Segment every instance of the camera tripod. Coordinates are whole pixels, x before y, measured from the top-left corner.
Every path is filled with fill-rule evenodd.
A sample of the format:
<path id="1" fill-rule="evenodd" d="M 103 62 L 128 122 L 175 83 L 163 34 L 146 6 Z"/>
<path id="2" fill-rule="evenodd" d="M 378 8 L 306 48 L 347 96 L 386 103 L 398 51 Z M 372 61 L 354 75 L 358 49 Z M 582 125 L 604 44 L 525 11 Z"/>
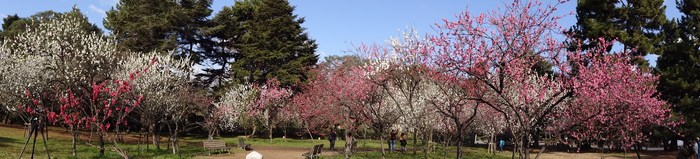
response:
<path id="1" fill-rule="evenodd" d="M 51 158 L 49 154 L 48 148 L 45 135 L 47 135 L 47 133 L 45 133 L 46 127 L 45 128 L 46 123 L 44 121 L 42 117 L 31 117 L 31 122 L 29 126 L 29 131 L 26 142 L 25 143 L 18 158 L 19 159 L 21 159 L 24 152 L 26 148 L 29 143 L 30 139 L 32 139 L 32 134 L 33 136 L 32 150 L 31 157 L 33 159 L 34 155 L 36 143 L 36 139 L 39 133 L 41 133 L 41 136 L 43 140 L 45 149 L 47 156 L 49 159 Z"/>

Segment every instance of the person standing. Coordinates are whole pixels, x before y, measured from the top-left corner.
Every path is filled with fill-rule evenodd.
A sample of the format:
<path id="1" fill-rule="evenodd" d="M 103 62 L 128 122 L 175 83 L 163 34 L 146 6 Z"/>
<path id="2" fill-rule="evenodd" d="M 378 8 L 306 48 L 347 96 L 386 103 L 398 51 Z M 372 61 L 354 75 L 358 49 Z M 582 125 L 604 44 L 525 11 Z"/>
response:
<path id="1" fill-rule="evenodd" d="M 330 144 L 330 149 L 331 151 L 335 150 L 334 148 L 335 142 L 337 138 L 337 132 L 336 134 L 335 130 L 331 129 L 328 139 L 330 143 L 329 146 Z"/>
<path id="2" fill-rule="evenodd" d="M 697 159 L 700 159 L 700 137 L 696 137 L 696 141 L 694 146 L 695 154 L 697 155 Z"/>
<path id="3" fill-rule="evenodd" d="M 406 152 L 407 140 L 408 137 L 406 133 L 404 132 L 402 132 L 399 140 L 400 141 L 401 149 L 402 152 Z"/>
<path id="4" fill-rule="evenodd" d="M 395 148 L 397 137 L 397 131 L 395 130 L 393 130 L 390 132 L 389 143 L 390 152 L 392 152 L 396 149 Z"/>
<path id="5" fill-rule="evenodd" d="M 683 144 L 678 150 L 676 159 L 693 159 L 697 156 L 696 155 L 693 145 L 693 140 L 689 140 L 687 139 L 683 141 Z"/>

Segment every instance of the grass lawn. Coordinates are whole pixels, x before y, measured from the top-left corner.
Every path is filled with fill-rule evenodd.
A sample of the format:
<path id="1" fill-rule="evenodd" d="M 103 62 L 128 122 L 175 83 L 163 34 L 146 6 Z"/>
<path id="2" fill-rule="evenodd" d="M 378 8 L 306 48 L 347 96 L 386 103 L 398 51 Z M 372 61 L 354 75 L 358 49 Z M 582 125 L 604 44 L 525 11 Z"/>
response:
<path id="1" fill-rule="evenodd" d="M 180 148 L 182 156 L 178 155 L 174 155 L 167 149 L 156 150 L 153 146 L 148 150 L 146 150 L 144 145 L 140 145 L 140 149 L 137 144 L 122 144 L 122 148 L 127 149 L 131 158 L 171 158 L 192 157 L 198 155 L 202 155 L 206 154 L 205 150 L 200 147 L 187 145 Z M 25 131 L 22 129 L 14 126 L 10 127 L 6 125 L 0 125 L 0 158 L 17 158 L 26 140 L 24 136 Z M 71 137 L 61 128 L 51 127 L 49 134 L 49 138 L 47 141 L 49 152 L 52 158 L 56 158 L 60 159 L 65 158 L 76 158 L 76 157 L 71 156 Z M 77 158 L 99 158 L 99 148 L 79 142 L 77 145 Z M 38 135 L 35 151 L 35 158 L 43 159 L 47 157 L 42 138 Z M 111 145 L 105 144 L 105 158 L 121 158 L 120 156 L 111 150 Z M 29 158 L 31 155 L 31 151 L 32 141 L 30 141 L 22 158 Z M 97 144 L 97 142 L 93 139 L 92 144 Z M 165 143 L 160 146 L 166 146 Z"/>
<path id="2" fill-rule="evenodd" d="M 131 139 L 128 144 L 121 144 L 122 148 L 127 149 L 131 158 L 191 158 L 197 156 L 207 156 L 208 154 L 201 146 L 202 141 L 207 139 L 194 137 L 185 137 L 181 139 L 180 145 L 180 155 L 171 154 L 170 150 L 166 149 L 167 145 L 167 140 L 163 138 L 161 144 L 161 150 L 156 150 L 152 144 L 148 150 L 142 145 L 137 145 L 133 135 L 130 135 Z M 24 136 L 25 130 L 18 126 L 0 125 L 0 158 L 17 158 L 26 139 Z M 253 148 L 260 147 L 270 147 L 296 149 L 309 149 L 316 144 L 324 144 L 324 148 L 328 148 L 330 142 L 324 139 L 320 140 L 316 139 L 290 139 L 276 138 L 271 141 L 264 138 L 247 138 L 245 142 L 251 144 Z M 77 158 L 71 156 L 71 139 L 67 132 L 62 128 L 56 127 L 50 127 L 48 146 L 52 158 Z M 370 159 L 381 158 L 380 143 L 378 140 L 359 140 L 357 144 L 357 149 L 352 158 L 363 159 Z M 507 152 L 494 155 L 487 154 L 485 148 L 465 147 L 463 149 L 466 159 L 501 159 L 510 158 L 511 153 Z M 99 150 L 97 147 L 88 145 L 82 142 L 78 142 L 78 158 L 98 158 Z M 387 150 L 387 158 L 405 159 L 422 158 L 422 148 L 418 146 L 416 155 L 412 154 L 412 142 L 409 142 L 407 153 L 396 152 L 390 153 Z M 428 154 L 428 158 L 455 158 L 455 147 L 444 147 L 437 145 L 432 152 Z M 37 141 L 35 155 L 36 158 L 46 158 L 46 154 L 42 140 L 40 136 Z M 233 146 L 237 145 L 239 137 L 223 137 L 217 138 L 225 141 L 229 146 Z M 111 145 L 107 144 L 105 158 L 122 158 L 111 150 Z M 345 142 L 340 140 L 335 143 L 339 153 L 342 150 Z M 236 148 L 232 148 L 232 154 L 244 154 L 248 153 Z M 342 153 L 333 156 L 323 157 L 334 159 L 343 157 Z M 31 154 L 31 147 L 25 152 L 24 157 L 29 157 Z M 385 149 L 387 148 L 386 143 L 381 143 Z M 92 144 L 98 144 L 93 138 Z M 557 158 L 567 158 L 564 156 L 554 157 Z M 606 156 L 617 155 L 613 153 Z"/>

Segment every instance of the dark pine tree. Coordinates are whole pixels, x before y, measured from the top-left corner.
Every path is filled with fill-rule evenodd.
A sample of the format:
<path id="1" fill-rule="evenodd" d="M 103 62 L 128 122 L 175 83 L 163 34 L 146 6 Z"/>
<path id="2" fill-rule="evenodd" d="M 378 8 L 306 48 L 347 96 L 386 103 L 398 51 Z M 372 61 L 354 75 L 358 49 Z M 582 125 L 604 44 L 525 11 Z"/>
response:
<path id="1" fill-rule="evenodd" d="M 631 56 L 644 56 L 650 53 L 655 54 L 661 54 L 661 45 L 663 41 L 662 26 L 668 22 L 665 16 L 665 7 L 662 0 L 579 0 L 577 3 L 576 13 L 577 23 L 567 32 L 573 34 L 575 41 L 571 41 L 571 49 L 576 49 L 579 40 L 581 43 L 581 49 L 586 50 L 598 47 L 598 39 L 602 38 L 608 41 L 616 39 L 623 44 L 624 49 L 629 50 L 633 49 Z M 645 60 L 638 58 L 636 62 L 643 65 L 647 65 Z M 609 51 L 613 47 L 607 46 Z"/>
<path id="2" fill-rule="evenodd" d="M 691 136 L 700 136 L 700 38 L 700 5 L 700 1 L 694 0 L 682 0 L 677 2 L 679 11 L 684 14 L 680 19 L 667 27 L 666 36 L 666 40 L 667 46 L 657 62 L 658 71 L 661 77 L 658 87 L 663 99 L 667 100 L 672 106 L 673 110 L 684 117 L 686 123 L 680 126 L 681 133 Z"/>
<path id="3" fill-rule="evenodd" d="M 176 30 L 178 37 L 178 44 L 177 53 L 181 56 L 190 56 L 194 62 L 201 62 L 204 60 L 206 52 L 210 50 L 203 48 L 210 45 L 202 45 L 202 43 L 209 43 L 209 39 L 202 31 L 211 24 L 209 18 L 212 12 L 210 8 L 212 0 L 180 0 L 177 10 L 179 10 L 178 15 L 175 20 Z"/>
<path id="4" fill-rule="evenodd" d="M 204 69 L 204 73 L 198 74 L 196 78 L 217 90 L 224 88 L 223 86 L 227 85 L 227 79 L 230 79 L 230 64 L 233 60 L 234 54 L 238 52 L 236 48 L 241 36 L 244 32 L 243 22 L 246 22 L 252 19 L 253 9 L 252 3 L 236 3 L 236 6 L 226 6 L 214 16 L 209 25 L 203 29 L 203 33 L 210 39 L 204 43 L 201 43 L 203 49 L 207 49 L 205 55 L 211 64 L 210 66 Z"/>
<path id="5" fill-rule="evenodd" d="M 170 0 L 121 0 L 116 6 L 108 11 L 103 23 L 106 29 L 110 30 L 116 40 L 117 40 L 119 48 L 138 52 L 167 51 L 172 50 L 176 48 L 178 36 L 176 32 L 178 27 L 176 24 L 178 16 L 177 2 Z"/>
<path id="6" fill-rule="evenodd" d="M 238 18 L 238 23 L 242 29 L 237 32 L 242 33 L 233 38 L 234 61 L 231 65 L 231 76 L 235 82 L 250 82 L 259 84 L 263 84 L 267 79 L 276 78 L 284 86 L 292 86 L 304 82 L 308 79 L 307 70 L 316 64 L 318 57 L 315 53 L 317 46 L 314 40 L 310 39 L 301 26 L 305 18 L 299 18 L 293 13 L 294 9 L 286 0 L 244 0 L 242 1 L 237 1 L 232 10 L 242 16 Z"/>

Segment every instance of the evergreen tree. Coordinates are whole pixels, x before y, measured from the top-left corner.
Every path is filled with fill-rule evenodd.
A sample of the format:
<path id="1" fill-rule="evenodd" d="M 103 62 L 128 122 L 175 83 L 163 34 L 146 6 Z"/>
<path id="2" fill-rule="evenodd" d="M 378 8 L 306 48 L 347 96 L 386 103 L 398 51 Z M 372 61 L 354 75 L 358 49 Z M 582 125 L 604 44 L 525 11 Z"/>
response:
<path id="1" fill-rule="evenodd" d="M 36 13 L 28 17 L 22 18 L 17 15 L 10 15 L 3 18 L 2 31 L 0 31 L 0 40 L 12 37 L 24 32 L 28 29 L 37 27 L 42 21 L 47 21 L 54 18 L 63 17 L 60 15 L 68 15 L 78 17 L 80 20 L 80 27 L 85 31 L 89 33 L 101 34 L 103 33 L 101 29 L 87 20 L 87 18 L 80 10 L 77 6 L 74 6 L 72 10 L 67 12 L 62 13 L 49 10 Z"/>
<path id="2" fill-rule="evenodd" d="M 147 52 L 155 50 L 164 51 L 175 50 L 176 55 L 181 56 L 190 56 L 194 62 L 203 62 L 202 54 L 207 50 L 201 47 L 200 43 L 206 43 L 209 39 L 200 31 L 209 24 L 209 16 L 213 12 L 210 8 L 212 0 L 181 0 L 177 1 L 169 0 L 121 0 L 117 6 L 107 11 L 107 16 L 104 21 L 105 27 L 110 30 L 119 43 L 120 48 L 140 52 Z"/>
<path id="3" fill-rule="evenodd" d="M 186 56 L 191 56 L 191 59 L 197 62 L 203 61 L 204 54 L 210 49 L 204 49 L 209 45 L 200 45 L 203 43 L 209 43 L 209 38 L 201 31 L 210 25 L 210 21 L 208 18 L 212 12 L 210 8 L 212 0 L 183 0 L 179 2 L 178 8 L 179 12 L 176 21 L 177 26 L 176 30 L 178 34 L 178 54 Z"/>
<path id="4" fill-rule="evenodd" d="M 598 39 L 602 38 L 608 41 L 616 39 L 623 44 L 624 49 L 629 50 L 635 48 L 636 50 L 632 52 L 632 56 L 644 56 L 650 53 L 656 54 L 660 54 L 662 50 L 660 50 L 663 39 L 661 32 L 663 25 L 667 23 L 665 15 L 665 7 L 662 0 L 579 0 L 576 8 L 577 18 L 577 23 L 567 33 L 573 33 L 575 40 L 579 40 L 582 44 L 580 49 L 587 50 L 597 47 Z M 576 49 L 577 41 L 571 41 L 572 49 Z M 639 59 L 635 62 L 646 65 L 646 61 Z M 609 52 L 612 47 L 608 46 Z"/>
<path id="5" fill-rule="evenodd" d="M 204 69 L 205 72 L 197 75 L 198 79 L 209 86 L 213 86 L 217 89 L 225 85 L 225 81 L 230 78 L 229 70 L 231 61 L 233 60 L 233 55 L 236 51 L 236 44 L 243 33 L 243 28 L 241 22 L 250 19 L 253 13 L 251 3 L 240 3 L 232 7 L 228 6 L 223 7 L 212 19 L 209 26 L 203 29 L 205 35 L 211 39 L 200 44 L 207 50 L 205 55 L 212 64 L 210 67 Z"/>
<path id="6" fill-rule="evenodd" d="M 231 65 L 231 75 L 235 82 L 251 82 L 259 84 L 263 84 L 269 79 L 274 78 L 278 79 L 283 86 L 291 86 L 303 82 L 308 78 L 307 71 L 310 67 L 316 64 L 318 57 L 315 53 L 317 46 L 314 40 L 309 38 L 300 25 L 305 21 L 293 14 L 294 8 L 289 4 L 287 0 L 244 0 L 242 1 L 237 1 L 232 10 L 233 14 L 240 13 L 235 22 L 242 28 L 236 31 L 238 34 L 231 38 L 233 42 L 234 57 L 235 61 Z"/>
<path id="7" fill-rule="evenodd" d="M 682 0 L 677 2 L 679 11 L 684 14 L 680 20 L 671 24 L 666 27 L 666 47 L 662 56 L 658 59 L 657 64 L 658 70 L 661 76 L 658 88 L 661 93 L 662 97 L 670 103 L 675 111 L 683 116 L 686 122 L 682 127 L 682 132 L 688 133 L 692 136 L 700 136 L 700 38 L 700 5 L 700 1 L 694 0 Z"/>
<path id="8" fill-rule="evenodd" d="M 0 30 L 0 41 L 2 41 L 6 36 L 10 36 L 17 33 L 10 33 L 13 29 L 10 28 L 15 21 L 18 21 L 22 19 L 16 14 L 12 15 L 9 15 L 3 18 L 2 30 Z"/>
<path id="9" fill-rule="evenodd" d="M 116 7 L 109 10 L 104 21 L 105 28 L 111 31 L 118 44 L 121 49 L 126 49 L 138 52 L 148 52 L 156 50 L 163 51 L 172 50 L 176 48 L 178 35 L 176 33 L 177 26 L 176 19 L 180 18 L 178 14 L 177 3 L 171 0 L 120 0 Z"/>

